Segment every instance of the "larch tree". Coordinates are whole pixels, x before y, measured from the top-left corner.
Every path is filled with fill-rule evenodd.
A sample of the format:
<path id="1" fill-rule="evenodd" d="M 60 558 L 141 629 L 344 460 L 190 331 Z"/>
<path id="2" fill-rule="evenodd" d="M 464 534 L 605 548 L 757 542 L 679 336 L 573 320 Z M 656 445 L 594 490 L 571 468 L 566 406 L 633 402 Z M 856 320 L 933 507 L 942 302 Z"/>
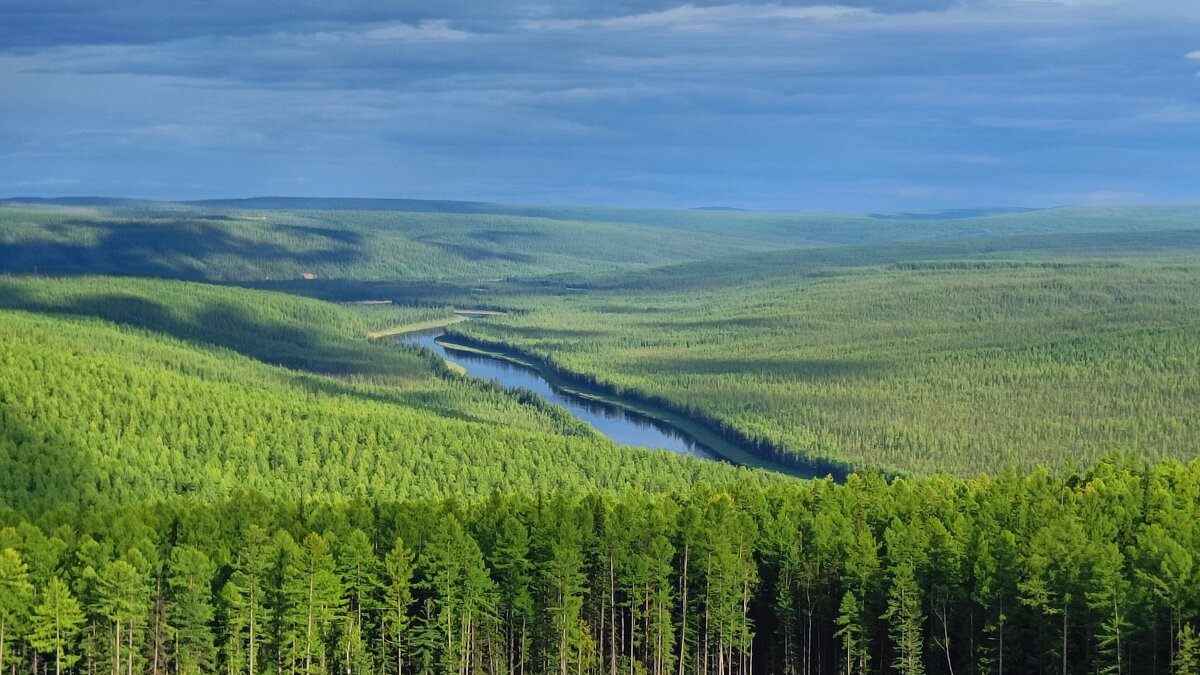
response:
<path id="1" fill-rule="evenodd" d="M 30 580 L 28 570 L 19 553 L 12 548 L 5 548 L 0 553 L 0 673 L 10 661 L 16 662 L 11 645 L 24 635 L 29 617 L 29 609 L 33 606 L 34 588 Z"/>
<path id="2" fill-rule="evenodd" d="M 1070 660 L 1069 639 L 1072 615 L 1083 598 L 1082 580 L 1088 551 L 1088 540 L 1082 524 L 1074 513 L 1066 513 L 1054 519 L 1036 532 L 1032 539 L 1026 559 L 1026 573 L 1020 585 L 1023 602 L 1049 616 L 1059 616 L 1061 621 L 1060 657 L 1062 674 L 1067 675 Z"/>
<path id="3" fill-rule="evenodd" d="M 57 577 L 53 577 L 41 593 L 41 602 L 34 610 L 29 642 L 33 648 L 42 653 L 53 653 L 56 675 L 61 675 L 63 669 L 72 667 L 79 658 L 78 654 L 69 651 L 85 619 L 82 609 L 71 593 L 67 585 Z"/>
<path id="4" fill-rule="evenodd" d="M 211 671 L 216 659 L 215 639 L 212 628 L 215 612 L 212 601 L 212 580 L 217 569 L 205 553 L 191 546 L 179 546 L 172 550 L 168 567 L 169 612 L 176 639 L 174 652 L 175 672 L 187 675 L 198 675 Z"/>
<path id="5" fill-rule="evenodd" d="M 414 556 L 401 538 L 397 538 L 384 560 L 383 581 L 383 600 L 381 604 L 383 631 L 382 647 L 389 648 L 388 658 L 381 659 L 381 663 L 386 664 L 384 672 L 393 672 L 397 675 L 403 674 L 411 619 L 410 610 L 414 600 L 413 593 Z M 396 670 L 389 671 L 392 664 Z"/>

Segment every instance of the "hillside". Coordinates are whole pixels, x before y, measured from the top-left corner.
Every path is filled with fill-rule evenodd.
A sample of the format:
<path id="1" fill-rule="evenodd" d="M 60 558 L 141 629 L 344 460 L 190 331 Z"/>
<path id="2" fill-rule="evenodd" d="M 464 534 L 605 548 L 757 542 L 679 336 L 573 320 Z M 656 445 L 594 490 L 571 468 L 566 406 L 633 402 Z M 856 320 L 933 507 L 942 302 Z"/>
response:
<path id="1" fill-rule="evenodd" d="M 1085 466 L 1106 452 L 1123 449 L 1150 459 L 1195 457 L 1200 450 L 1200 431 L 1193 414 L 1200 402 L 1193 375 L 1199 368 L 1200 273 L 1192 233 L 1154 235 L 1059 237 L 1003 243 L 958 243 L 839 248 L 728 258 L 594 281 L 591 287 L 503 298 L 522 310 L 494 320 L 452 327 L 454 333 L 530 351 L 565 369 L 639 395 L 659 399 L 792 453 L 921 474 L 947 470 L 963 475 L 1014 468 Z"/>
<path id="2" fill-rule="evenodd" d="M 286 499 L 364 497 L 410 498 L 455 495 L 485 495 L 494 490 L 543 490 L 573 485 L 607 488 L 641 485 L 648 489 L 682 488 L 699 479 L 722 481 L 742 473 L 724 465 L 617 447 L 552 408 L 522 403 L 511 394 L 435 372 L 441 365 L 420 352 L 372 344 L 338 332 L 354 314 L 319 302 L 255 292 L 162 282 L 127 284 L 123 303 L 97 280 L 23 282 L 5 279 L 6 302 L 19 294 L 43 313 L 0 309 L 0 339 L 5 376 L 0 381 L 0 476 L 0 498 L 12 509 L 41 509 L 58 502 L 78 504 L 120 503 L 185 493 L 213 500 L 247 489 Z M 289 362 L 328 370 L 335 361 L 346 365 L 338 377 L 271 366 L 233 350 L 268 360 L 279 344 L 289 345 Z M 272 334 L 270 319 L 287 316 L 296 321 L 291 333 Z M 151 297 L 171 304 L 171 319 L 156 318 Z M 129 317 L 136 298 L 136 315 L 150 317 L 139 329 Z M 89 307 L 109 321 L 83 316 Z M 315 321 L 318 308 L 328 321 Z"/>
<path id="3" fill-rule="evenodd" d="M 1200 207 L 1090 207 L 1033 211 L 866 215 L 558 207 L 525 207 L 462 202 L 423 202 L 415 200 L 338 200 L 268 198 L 185 203 L 98 199 L 12 201 L 0 206 L 0 273 L 105 274 L 224 281 L 280 283 L 314 277 L 287 289 L 318 296 L 340 281 L 365 281 L 421 283 L 440 282 L 489 287 L 505 279 L 532 279 L 551 275 L 623 272 L 744 253 L 861 244 L 976 239 L 991 241 L 1013 237 L 1104 233 L 1188 237 L 1200 228 Z"/>
<path id="4" fill-rule="evenodd" d="M 223 210 L 184 205 L 136 203 L 132 205 L 76 206 L 0 206 L 0 272 L 56 274 L 106 274 L 218 281 L 280 280 L 310 277 L 325 279 L 447 280 L 471 283 L 572 271 L 604 271 L 689 260 L 730 251 L 765 250 L 769 244 L 753 237 L 714 232 L 691 232 L 688 247 L 678 247 L 678 231 L 645 224 L 596 222 L 506 215 L 409 211 L 301 211 Z"/>
<path id="5" fill-rule="evenodd" d="M 63 268 L 64 277 L 0 276 L 0 669 L 33 672 L 560 673 L 767 673 L 908 672 L 1065 672 L 1166 672 L 1199 656 L 1199 513 L 1200 243 L 1188 209 L 803 216 L 733 212 L 621 213 L 655 223 L 621 224 L 613 211 L 578 210 L 570 223 L 541 216 L 436 211 L 335 211 L 216 211 L 228 204 L 80 203 L 3 209 L 4 262 Z M 805 480 L 677 455 L 618 447 L 561 409 L 530 395 L 458 376 L 429 352 L 364 336 L 387 326 L 443 324 L 457 305 L 510 311 L 452 326 L 458 337 L 527 350 L 637 401 L 647 396 L 786 452 L 846 462 L 860 470 L 842 480 Z M 293 291 L 282 293 L 129 274 L 225 280 Z M 391 304 L 334 304 L 299 296 L 401 300 Z M 295 279 L 306 268 L 345 279 Z"/>

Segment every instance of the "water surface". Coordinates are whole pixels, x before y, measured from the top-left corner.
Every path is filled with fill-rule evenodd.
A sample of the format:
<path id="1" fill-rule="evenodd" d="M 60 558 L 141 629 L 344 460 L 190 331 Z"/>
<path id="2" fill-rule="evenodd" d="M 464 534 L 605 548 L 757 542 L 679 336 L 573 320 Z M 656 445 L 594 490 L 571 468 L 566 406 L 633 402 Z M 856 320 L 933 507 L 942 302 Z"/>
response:
<path id="1" fill-rule="evenodd" d="M 496 381 L 506 387 L 527 389 L 562 407 L 615 442 L 622 445 L 666 450 L 712 460 L 721 459 L 717 454 L 671 426 L 659 422 L 619 407 L 579 397 L 555 388 L 535 370 L 512 363 L 478 354 L 445 348 L 435 341 L 445 333 L 440 329 L 400 335 L 400 342 L 427 347 L 449 362 L 456 364 L 473 376 Z"/>

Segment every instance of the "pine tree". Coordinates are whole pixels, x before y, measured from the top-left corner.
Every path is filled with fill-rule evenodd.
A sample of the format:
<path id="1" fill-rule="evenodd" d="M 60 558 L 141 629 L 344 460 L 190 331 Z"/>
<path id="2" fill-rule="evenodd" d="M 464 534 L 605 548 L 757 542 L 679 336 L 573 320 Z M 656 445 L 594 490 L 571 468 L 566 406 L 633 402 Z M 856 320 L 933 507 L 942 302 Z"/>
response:
<path id="1" fill-rule="evenodd" d="M 893 521 L 885 533 L 890 581 L 887 599 L 887 609 L 882 618 L 886 618 L 890 623 L 892 640 L 897 651 L 892 666 L 905 675 L 923 675 L 924 669 L 922 654 L 924 645 L 923 630 L 925 619 L 923 611 L 924 601 L 922 592 L 917 580 L 917 565 L 922 564 L 923 546 L 921 531 L 922 523 L 905 525 L 897 519 Z"/>
<path id="2" fill-rule="evenodd" d="M 83 612 L 67 586 L 57 577 L 53 577 L 41 594 L 42 602 L 34 609 L 31 634 L 29 640 L 32 647 L 42 653 L 53 653 L 55 662 L 55 675 L 61 675 L 63 669 L 72 667 L 80 656 L 68 651 L 85 619 Z"/>
<path id="3" fill-rule="evenodd" d="M 168 584 L 170 600 L 169 611 L 176 636 L 175 672 L 190 675 L 197 675 L 211 670 L 216 658 L 213 632 L 211 627 L 215 614 L 212 602 L 212 579 L 215 573 L 215 567 L 204 552 L 189 546 L 179 546 L 172 550 L 169 565 Z"/>
<path id="4" fill-rule="evenodd" d="M 29 616 L 29 608 L 33 605 L 34 588 L 29 579 L 28 570 L 19 553 L 11 548 L 5 548 L 0 554 L 0 672 L 4 671 L 6 664 L 17 661 L 12 654 L 12 644 L 23 635 Z"/>
<path id="5" fill-rule="evenodd" d="M 842 639 L 845 653 L 847 673 L 866 673 L 870 657 L 870 620 L 866 606 L 867 600 L 872 595 L 880 565 L 878 547 L 874 535 L 865 522 L 855 520 L 849 527 L 844 544 L 844 576 L 843 585 L 845 589 L 838 612 L 836 621 L 839 628 L 836 635 Z"/>
<path id="6" fill-rule="evenodd" d="M 1009 614 L 1013 609 L 1019 576 L 1019 551 L 1015 535 L 1006 529 L 997 533 L 985 532 L 976 546 L 976 558 L 973 572 L 975 580 L 974 598 L 987 612 L 983 629 L 989 637 L 979 660 L 980 668 L 983 672 L 993 671 L 1000 675 L 1005 674 L 1005 630 Z"/>
<path id="7" fill-rule="evenodd" d="M 1128 619 L 1127 604 L 1129 581 L 1125 576 L 1125 559 L 1116 544 L 1109 542 L 1094 542 L 1087 553 L 1089 587 L 1086 593 L 1087 605 L 1103 617 L 1097 634 L 1098 646 L 1106 659 L 1099 669 L 1100 673 L 1121 675 L 1125 671 L 1124 666 L 1130 625 Z"/>
<path id="8" fill-rule="evenodd" d="M 350 673 L 367 673 L 375 670 L 367 644 L 368 637 L 378 624 L 378 607 L 375 597 L 380 586 L 379 573 L 379 561 L 373 549 L 370 538 L 362 530 L 354 529 L 338 548 L 338 572 L 345 584 L 346 619 L 341 634 L 342 645 L 341 654 L 345 672 Z"/>
<path id="9" fill-rule="evenodd" d="M 543 576 L 546 592 L 547 610 L 551 616 L 557 644 L 554 654 L 559 674 L 564 675 L 572 671 L 579 660 L 580 624 L 585 577 L 582 570 L 583 558 L 578 541 L 568 534 L 567 538 L 557 540 L 551 550 L 551 557 L 544 565 Z"/>
<path id="10" fill-rule="evenodd" d="M 302 668 L 305 675 L 311 675 L 315 672 L 327 672 L 329 641 L 344 607 L 343 583 L 335 571 L 334 559 L 324 538 L 316 533 L 309 533 L 298 551 L 288 559 L 282 591 L 287 603 L 284 620 L 286 634 L 291 636 L 292 646 L 287 651 L 292 662 Z"/>
<path id="11" fill-rule="evenodd" d="M 108 620 L 111 632 L 112 658 L 114 673 L 132 673 L 135 667 L 138 629 L 149 610 L 149 588 L 146 578 L 134 565 L 124 559 L 119 559 L 104 566 L 98 574 L 97 597 L 99 614 Z"/>
<path id="12" fill-rule="evenodd" d="M 477 649 L 485 618 L 492 609 L 491 582 L 478 545 L 454 513 L 445 513 L 440 520 L 442 527 L 431 535 L 422 554 L 421 568 L 424 572 L 423 586 L 434 594 L 433 601 L 434 615 L 430 616 L 431 627 L 436 627 L 440 637 L 439 667 L 445 672 L 466 673 L 479 658 Z"/>
<path id="13" fill-rule="evenodd" d="M 892 626 L 891 635 L 897 653 L 892 666 L 905 675 L 921 675 L 925 672 L 922 657 L 923 640 L 922 629 L 925 618 L 922 611 L 923 604 L 920 589 L 916 581 L 916 575 L 913 565 L 910 561 L 902 561 L 892 566 L 890 570 L 891 582 L 889 587 L 887 609 L 882 618 L 886 618 Z"/>
<path id="14" fill-rule="evenodd" d="M 1170 632 L 1172 636 L 1178 635 L 1179 627 L 1183 620 L 1183 609 L 1187 601 L 1196 563 L 1197 556 L 1191 552 L 1165 527 L 1158 523 L 1151 523 L 1138 535 L 1137 546 L 1138 566 L 1136 574 L 1138 580 L 1149 588 L 1150 594 L 1168 610 Z"/>
<path id="15" fill-rule="evenodd" d="M 1185 624 L 1180 630 L 1177 637 L 1178 645 L 1172 664 L 1172 675 L 1200 675 L 1200 637 L 1194 629 L 1191 624 Z"/>
<path id="16" fill-rule="evenodd" d="M 384 600 L 381 607 L 383 614 L 384 636 L 383 644 L 391 643 L 393 658 L 380 660 L 386 664 L 394 663 L 396 675 L 403 674 L 410 620 L 410 608 L 413 603 L 412 580 L 414 571 L 413 564 L 413 554 L 405 545 L 402 539 L 397 538 L 391 550 L 387 554 L 384 565 Z"/>
<path id="17" fill-rule="evenodd" d="M 1088 544 L 1082 525 L 1073 513 L 1067 513 L 1054 519 L 1034 535 L 1026 561 L 1026 575 L 1020 585 L 1023 603 L 1042 611 L 1046 616 L 1061 616 L 1061 672 L 1066 675 L 1070 658 L 1068 638 L 1073 609 L 1083 594 L 1080 583 L 1085 563 Z"/>
<path id="18" fill-rule="evenodd" d="M 263 646 L 263 627 L 267 625 L 268 618 L 267 603 L 267 580 L 270 564 L 269 538 L 266 531 L 256 525 L 249 525 L 236 552 L 233 573 L 222 588 L 221 595 L 224 611 L 224 651 L 227 665 L 238 672 L 244 672 L 248 675 L 257 675 Z"/>
<path id="19" fill-rule="evenodd" d="M 530 543 L 527 528 L 515 517 L 509 513 L 500 521 L 490 560 L 498 592 L 498 600 L 504 633 L 507 671 L 511 673 L 524 673 L 529 649 L 528 627 L 533 620 L 532 573 L 529 559 Z"/>
<path id="20" fill-rule="evenodd" d="M 866 629 L 862 620 L 863 609 L 861 601 L 853 589 L 845 591 L 840 602 L 835 621 L 838 628 L 833 635 L 841 640 L 844 647 L 844 672 L 848 675 L 855 673 L 866 673 L 865 664 L 869 655 L 866 650 Z"/>

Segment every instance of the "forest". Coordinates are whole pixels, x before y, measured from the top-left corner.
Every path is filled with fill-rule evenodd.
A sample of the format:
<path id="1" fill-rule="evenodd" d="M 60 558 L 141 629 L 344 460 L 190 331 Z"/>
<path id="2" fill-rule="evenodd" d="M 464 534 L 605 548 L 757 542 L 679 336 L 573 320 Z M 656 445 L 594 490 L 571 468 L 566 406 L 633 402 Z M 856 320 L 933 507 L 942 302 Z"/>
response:
<path id="1" fill-rule="evenodd" d="M 1200 613 L 1200 462 L 1147 464 L 1111 456 L 1083 475 L 1038 472 L 961 480 L 945 474 L 917 481 L 856 475 L 843 485 L 827 481 L 698 485 L 684 492 L 499 492 L 471 500 L 274 500 L 248 491 L 215 502 L 183 498 L 83 509 L 66 506 L 29 517 L 10 510 L 0 522 L 0 656 L 8 672 L 271 673 L 833 673 L 1196 673 L 1200 650 L 1195 624 Z"/>
<path id="2" fill-rule="evenodd" d="M 521 206 L 405 200 L 265 200 L 168 203 L 121 200 L 16 201 L 0 206 L 0 471 L 0 673 L 148 675 L 186 674 L 483 673 L 638 675 L 1090 673 L 1200 675 L 1200 332 L 1200 211 L 1191 207 L 1090 208 L 842 215 Z M 447 327 L 453 338 L 537 356 L 559 372 L 635 400 L 653 401 L 753 447 L 854 469 L 816 480 L 618 444 L 536 394 L 465 376 L 427 350 L 367 335 L 446 322 L 460 309 L 506 310 Z"/>
<path id="3" fill-rule="evenodd" d="M 1194 252 L 1181 247 L 1173 252 L 1106 253 L 1103 259 L 1040 259 L 923 261 L 919 258 L 861 265 L 826 249 L 826 263 L 811 269 L 798 264 L 765 265 L 763 256 L 727 259 L 648 272 L 600 279 L 586 292 L 546 291 L 506 298 L 519 312 L 451 327 L 451 334 L 533 353 L 561 370 L 628 396 L 643 397 L 737 431 L 782 453 L 924 476 L 943 469 L 966 477 L 1009 467 L 1085 467 L 1110 450 L 1123 450 L 1151 459 L 1194 457 L 1199 443 L 1200 373 L 1200 266 Z M 741 282 L 706 285 L 725 276 Z M 786 260 L 815 258 L 788 251 Z"/>
<path id="4" fill-rule="evenodd" d="M 333 305 L 273 294 L 148 280 L 128 287 L 129 298 L 168 300 L 176 293 L 193 296 L 192 312 L 181 302 L 170 334 L 93 318 L 0 310 L 0 403 L 0 499 L 10 507 L 36 511 L 65 501 L 78 505 L 145 500 L 181 494 L 215 500 L 240 487 L 281 498 L 359 496 L 397 499 L 485 495 L 496 489 L 537 492 L 566 487 L 683 489 L 698 480 L 731 481 L 743 470 L 681 456 L 622 448 L 538 397 L 455 376 L 429 354 L 338 333 L 338 322 L 297 324 L 296 334 L 273 335 L 278 340 L 293 339 L 294 362 L 324 367 L 342 357 L 350 371 L 327 373 L 268 365 L 234 349 L 258 338 L 266 348 L 273 334 L 258 324 L 196 322 L 215 307 L 226 313 L 231 303 L 262 319 L 312 305 L 345 322 L 357 315 Z M 105 313 L 104 303 L 69 300 L 93 285 L 90 279 L 27 282 L 28 294 Z M 204 344 L 235 330 L 240 339 Z"/>

